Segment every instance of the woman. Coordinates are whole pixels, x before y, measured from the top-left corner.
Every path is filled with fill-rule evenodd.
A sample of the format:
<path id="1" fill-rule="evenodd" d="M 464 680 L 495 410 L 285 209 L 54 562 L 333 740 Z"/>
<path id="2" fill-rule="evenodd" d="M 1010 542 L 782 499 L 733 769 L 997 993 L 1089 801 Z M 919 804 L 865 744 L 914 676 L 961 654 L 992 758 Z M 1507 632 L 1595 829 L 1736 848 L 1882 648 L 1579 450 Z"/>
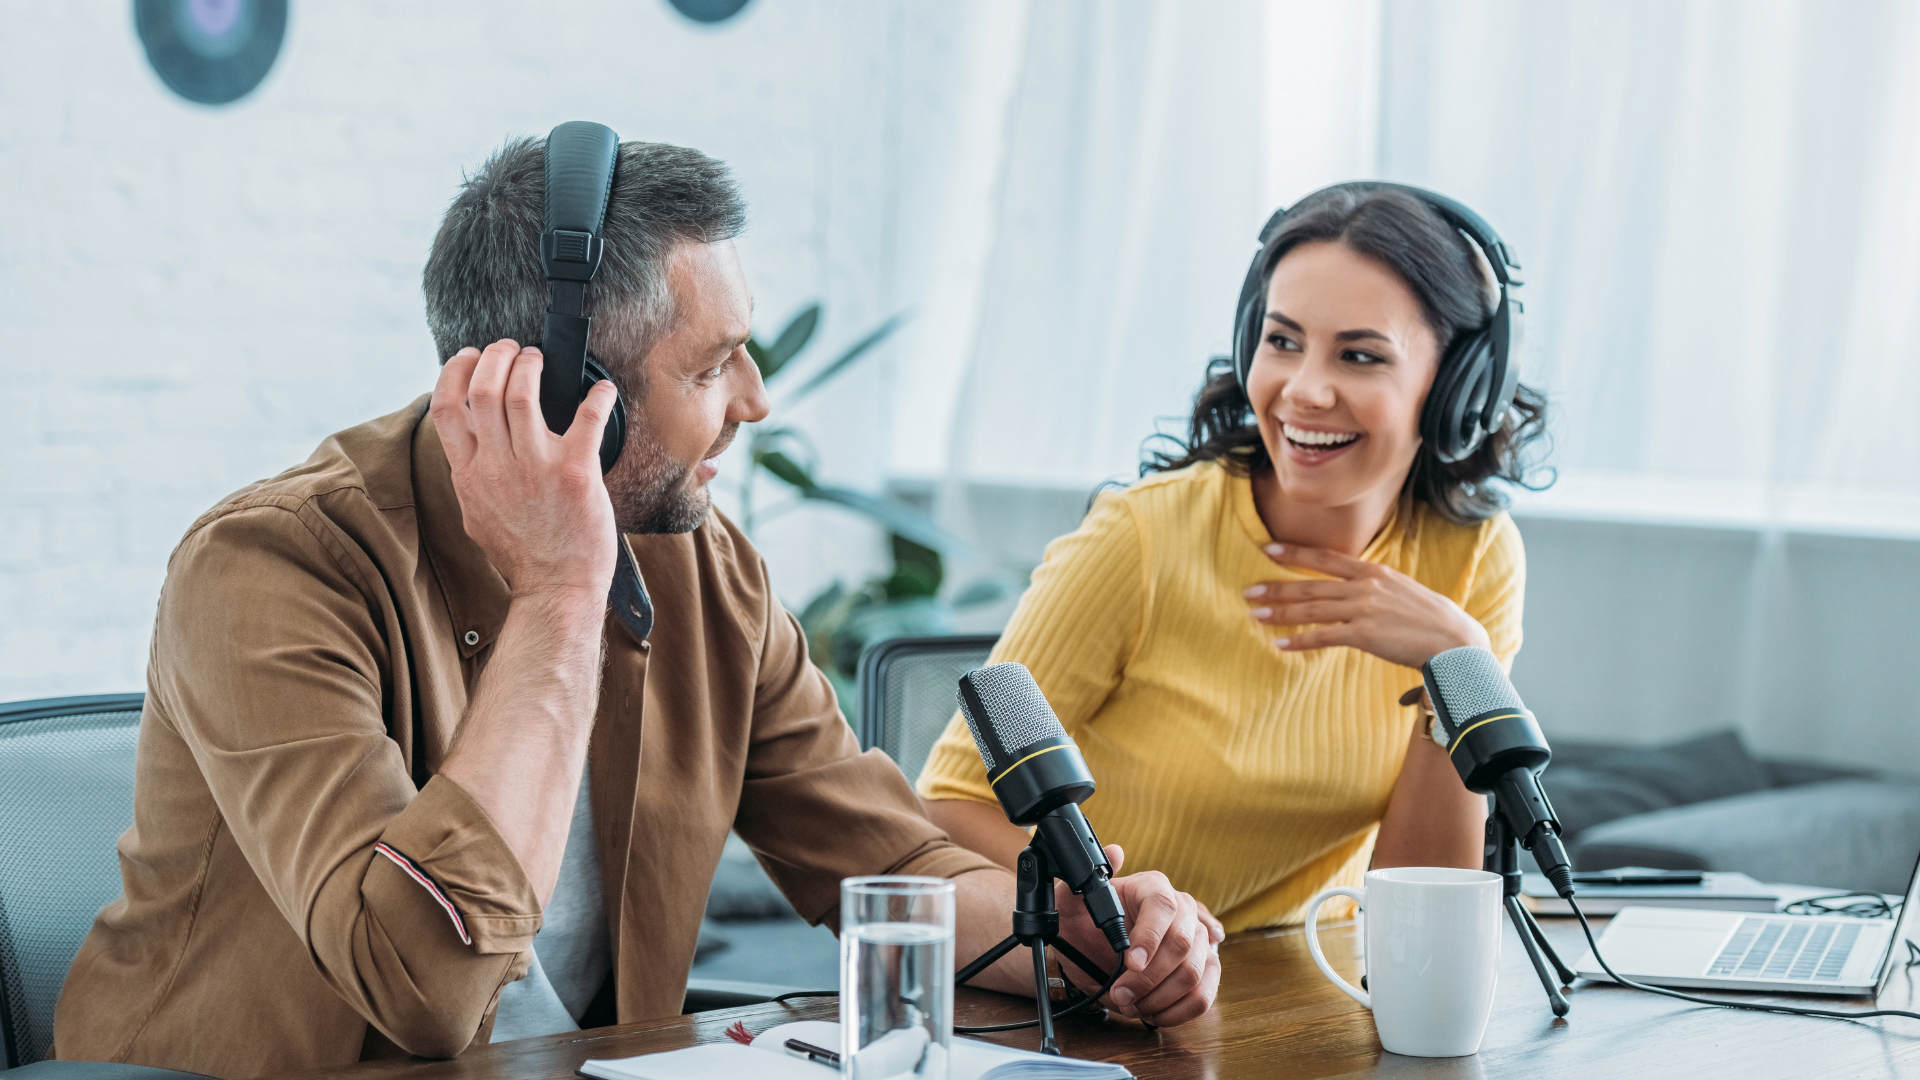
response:
<path id="1" fill-rule="evenodd" d="M 1309 897 L 1330 884 L 1357 884 L 1370 864 L 1480 867 L 1485 800 L 1462 787 L 1443 750 L 1426 735 L 1424 709 L 1401 703 L 1428 657 L 1455 646 L 1489 647 L 1508 665 L 1520 646 L 1524 559 L 1520 536 L 1489 481 L 1523 482 L 1522 451 L 1544 428 L 1544 398 L 1507 380 L 1513 402 L 1476 444 L 1424 413 L 1437 379 L 1449 390 L 1492 357 L 1493 322 L 1510 317 L 1480 244 L 1461 234 L 1462 216 L 1491 237 L 1470 211 L 1413 189 L 1355 183 L 1315 193 L 1270 223 L 1243 299 L 1242 369 L 1222 358 L 1212 365 L 1178 454 L 1155 454 L 1131 489 L 1099 496 L 1079 530 L 1054 542 L 993 655 L 1026 664 L 1087 759 L 1099 788 L 1084 807 L 1104 840 L 1124 848 L 1128 871 L 1158 870 L 1213 911 L 1225 931 L 1298 922 Z M 935 820 L 958 842 L 1009 865 L 1028 839 L 997 807 L 966 725 L 956 716 L 917 782 Z"/>

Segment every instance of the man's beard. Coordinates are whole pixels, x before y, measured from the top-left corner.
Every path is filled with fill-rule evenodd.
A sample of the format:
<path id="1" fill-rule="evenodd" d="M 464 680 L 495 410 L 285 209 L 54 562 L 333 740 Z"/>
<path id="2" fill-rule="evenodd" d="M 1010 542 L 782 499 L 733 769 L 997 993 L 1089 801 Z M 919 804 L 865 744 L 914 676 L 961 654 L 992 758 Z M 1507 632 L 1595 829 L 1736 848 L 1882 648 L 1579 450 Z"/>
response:
<path id="1" fill-rule="evenodd" d="M 706 484 L 689 488 L 687 481 L 695 464 L 684 464 L 673 459 L 665 446 L 644 429 L 637 431 L 623 455 L 639 455 L 638 469 L 617 468 L 605 479 L 619 530 L 625 534 L 681 534 L 701 528 L 712 506 Z M 739 425 L 728 424 L 708 456 L 730 444 Z"/>

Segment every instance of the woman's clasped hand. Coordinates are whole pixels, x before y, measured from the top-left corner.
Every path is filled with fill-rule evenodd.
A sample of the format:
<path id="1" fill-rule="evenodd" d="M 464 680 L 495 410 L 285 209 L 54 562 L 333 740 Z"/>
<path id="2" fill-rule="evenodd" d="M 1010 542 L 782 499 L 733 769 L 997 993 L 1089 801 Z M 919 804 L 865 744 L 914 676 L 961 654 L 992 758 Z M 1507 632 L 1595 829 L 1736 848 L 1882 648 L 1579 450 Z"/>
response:
<path id="1" fill-rule="evenodd" d="M 1486 628 L 1453 601 L 1390 567 L 1321 548 L 1273 543 L 1262 549 L 1277 564 L 1315 572 L 1325 577 L 1263 581 L 1244 590 L 1255 621 L 1272 626 L 1305 628 L 1273 639 L 1274 647 L 1291 652 L 1347 645 L 1401 666 L 1417 668 L 1439 652 L 1462 646 L 1490 647 Z"/>

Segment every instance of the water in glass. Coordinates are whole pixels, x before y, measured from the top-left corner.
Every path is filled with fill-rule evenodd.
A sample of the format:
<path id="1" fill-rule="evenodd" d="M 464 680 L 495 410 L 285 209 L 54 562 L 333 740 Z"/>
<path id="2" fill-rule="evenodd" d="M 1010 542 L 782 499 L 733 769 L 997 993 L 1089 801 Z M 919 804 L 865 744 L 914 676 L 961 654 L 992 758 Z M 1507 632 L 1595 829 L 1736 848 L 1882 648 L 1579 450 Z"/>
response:
<path id="1" fill-rule="evenodd" d="M 886 1080 L 897 1077 L 918 1080 L 946 1080 L 951 1039 L 954 960 L 950 882 L 943 895 L 847 896 L 854 903 L 843 905 L 841 994 L 842 1072 L 859 1080 Z"/>

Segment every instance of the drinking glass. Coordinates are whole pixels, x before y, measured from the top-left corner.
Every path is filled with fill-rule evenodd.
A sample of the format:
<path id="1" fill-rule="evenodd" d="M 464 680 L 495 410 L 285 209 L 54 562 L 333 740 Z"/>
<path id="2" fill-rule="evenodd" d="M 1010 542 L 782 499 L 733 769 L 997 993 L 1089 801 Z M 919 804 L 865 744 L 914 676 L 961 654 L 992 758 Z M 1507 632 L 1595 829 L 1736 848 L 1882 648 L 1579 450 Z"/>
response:
<path id="1" fill-rule="evenodd" d="M 840 1013 L 842 1075 L 863 1080 L 912 1077 L 916 1080 L 946 1080 L 951 1047 L 954 974 L 954 884 L 944 878 L 876 875 L 842 880 Z"/>

